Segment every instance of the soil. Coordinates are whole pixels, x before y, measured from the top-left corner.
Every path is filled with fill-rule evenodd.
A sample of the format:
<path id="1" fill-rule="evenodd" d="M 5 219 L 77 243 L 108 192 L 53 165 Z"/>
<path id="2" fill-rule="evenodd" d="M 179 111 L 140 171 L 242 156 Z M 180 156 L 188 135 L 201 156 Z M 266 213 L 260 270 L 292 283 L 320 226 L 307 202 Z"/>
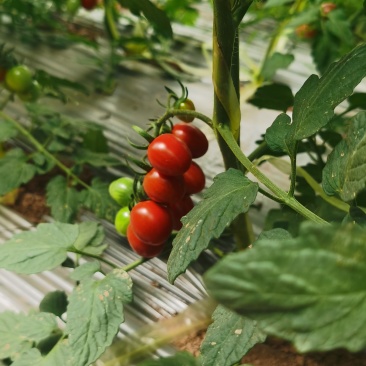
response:
<path id="1" fill-rule="evenodd" d="M 241 364 L 256 366 L 366 366 L 366 352 L 355 353 L 351 353 L 345 350 L 336 350 L 328 352 L 303 354 L 299 354 L 289 342 L 269 337 L 264 343 L 255 345 L 241 360 Z M 179 350 L 184 350 L 191 353 L 195 356 L 199 356 L 199 347 L 205 336 L 205 329 L 198 332 L 187 336 L 174 343 L 174 346 Z"/>
<path id="2" fill-rule="evenodd" d="M 287 342 L 272 338 L 268 338 L 265 343 L 254 346 L 242 360 L 242 364 L 248 364 L 254 366 L 366 366 L 366 351 L 353 354 L 343 350 L 337 350 L 321 353 L 313 353 L 301 355 Z M 32 223 L 39 223 L 43 221 L 44 216 L 49 214 L 49 209 L 46 204 L 45 193 L 45 186 L 54 172 L 50 175 L 38 176 L 27 184 L 20 188 L 16 201 L 12 207 L 22 216 Z M 202 330 L 182 338 L 173 344 L 179 350 L 185 350 L 198 357 L 200 346 L 205 336 L 206 331 Z"/>

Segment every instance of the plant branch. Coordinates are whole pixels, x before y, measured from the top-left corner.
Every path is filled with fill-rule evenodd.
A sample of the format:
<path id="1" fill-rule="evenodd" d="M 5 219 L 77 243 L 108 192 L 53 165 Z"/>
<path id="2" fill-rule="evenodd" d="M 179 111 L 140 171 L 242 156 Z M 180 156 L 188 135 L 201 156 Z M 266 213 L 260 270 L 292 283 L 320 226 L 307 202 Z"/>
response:
<path id="1" fill-rule="evenodd" d="M 209 127 L 213 128 L 213 123 L 211 119 L 205 115 L 196 111 L 186 110 L 177 109 L 171 108 L 173 109 L 168 109 L 164 114 L 164 115 L 157 119 L 156 122 L 157 125 L 160 126 L 166 122 L 166 121 L 175 116 L 186 115 L 192 116 L 202 121 L 208 125 Z"/>
<path id="2" fill-rule="evenodd" d="M 280 202 L 290 207 L 297 212 L 306 218 L 314 222 L 321 224 L 327 224 L 329 223 L 318 216 L 298 202 L 295 198 L 290 196 L 284 191 L 275 184 L 257 168 L 255 164 L 250 161 L 241 150 L 239 146 L 226 125 L 222 124 L 218 124 L 217 131 L 226 142 L 242 165 L 252 174 L 264 185 L 277 196 Z"/>
<path id="3" fill-rule="evenodd" d="M 11 122 L 22 135 L 27 138 L 28 141 L 36 148 L 38 152 L 42 153 L 45 157 L 54 162 L 56 166 L 58 166 L 67 176 L 71 177 L 74 181 L 82 186 L 87 189 L 90 189 L 90 186 L 88 185 L 77 176 L 65 165 L 52 154 L 36 139 L 31 135 L 27 129 L 23 127 L 20 123 L 1 111 L 0 112 L 0 117 L 1 117 L 9 122 Z"/>
<path id="4" fill-rule="evenodd" d="M 119 268 L 117 265 L 110 261 L 98 255 L 88 253 L 75 249 L 73 250 L 69 250 L 70 252 L 87 257 L 93 258 L 98 260 L 106 264 L 115 269 Z"/>

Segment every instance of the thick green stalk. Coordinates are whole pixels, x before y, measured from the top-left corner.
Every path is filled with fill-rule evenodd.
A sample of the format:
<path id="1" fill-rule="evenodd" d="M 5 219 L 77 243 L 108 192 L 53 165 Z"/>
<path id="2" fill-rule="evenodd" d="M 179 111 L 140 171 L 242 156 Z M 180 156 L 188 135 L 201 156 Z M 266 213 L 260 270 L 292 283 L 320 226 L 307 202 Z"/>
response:
<path id="1" fill-rule="evenodd" d="M 226 0 L 213 0 L 214 13 L 213 36 L 213 74 L 214 96 L 213 126 L 216 136 L 223 158 L 225 169 L 233 168 L 240 169 L 241 167 L 236 157 L 221 135 L 217 133 L 217 128 L 218 124 L 222 123 L 228 126 L 233 136 L 238 144 L 240 143 L 240 124 L 241 120 L 240 113 L 239 64 L 239 50 L 238 27 L 242 18 L 250 5 L 252 1 L 242 0 L 235 3 L 240 5 L 234 9 L 234 2 Z M 236 218 L 232 224 L 234 236 L 238 249 L 244 248 L 253 242 L 254 236 L 252 225 L 247 214 L 241 214 Z"/>

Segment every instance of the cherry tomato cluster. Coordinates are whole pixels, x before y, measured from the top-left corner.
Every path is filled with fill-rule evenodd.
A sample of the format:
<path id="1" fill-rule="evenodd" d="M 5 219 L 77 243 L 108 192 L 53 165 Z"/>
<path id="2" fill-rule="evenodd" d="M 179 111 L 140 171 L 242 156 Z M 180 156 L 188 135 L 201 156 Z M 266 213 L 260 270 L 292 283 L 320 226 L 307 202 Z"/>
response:
<path id="1" fill-rule="evenodd" d="M 109 190 L 111 197 L 119 203 L 122 207 L 115 217 L 115 229 L 121 234 L 126 236 L 131 247 L 135 252 L 144 257 L 149 258 L 159 255 L 163 250 L 167 241 L 173 230 L 178 230 L 182 227 L 181 218 L 187 214 L 194 206 L 191 195 L 201 192 L 205 185 L 205 176 L 200 166 L 193 159 L 201 157 L 208 151 L 208 140 L 201 130 L 187 122 L 181 122 L 171 126 L 169 132 L 164 132 L 155 137 L 149 144 L 147 148 L 147 159 L 151 166 L 149 171 L 140 180 L 143 193 L 143 199 L 134 204 L 130 202 L 136 201 L 134 182 L 131 178 L 120 178 L 110 184 Z M 189 100 L 190 105 L 177 108 L 186 110 L 194 110 L 194 104 Z M 187 121 L 187 115 L 180 119 Z"/>
<path id="2" fill-rule="evenodd" d="M 33 79 L 32 73 L 28 67 L 24 65 L 17 65 L 7 69 L 0 66 L 0 82 L 11 92 L 16 94 L 21 100 L 29 102 L 33 102 L 37 100 L 41 93 L 41 86 L 37 81 Z"/>

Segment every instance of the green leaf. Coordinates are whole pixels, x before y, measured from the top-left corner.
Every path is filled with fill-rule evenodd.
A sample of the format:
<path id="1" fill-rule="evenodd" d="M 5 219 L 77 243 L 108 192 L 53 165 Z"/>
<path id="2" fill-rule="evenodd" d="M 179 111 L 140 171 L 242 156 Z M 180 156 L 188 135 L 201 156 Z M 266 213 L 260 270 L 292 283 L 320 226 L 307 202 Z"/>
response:
<path id="1" fill-rule="evenodd" d="M 349 212 L 350 217 L 353 221 L 355 223 L 365 228 L 366 228 L 366 213 L 360 208 L 356 206 L 351 206 Z"/>
<path id="2" fill-rule="evenodd" d="M 255 93 L 248 101 L 249 103 L 258 107 L 259 108 L 263 108 L 276 110 L 285 111 L 294 104 L 294 98 L 291 89 L 287 85 L 274 83 L 262 86 L 257 89 Z"/>
<path id="3" fill-rule="evenodd" d="M 53 269 L 62 263 L 67 257 L 67 252 L 72 246 L 78 235 L 78 226 L 76 225 L 57 223 L 49 223 L 45 224 L 39 224 L 35 231 L 24 232 L 17 234 L 11 239 L 4 244 L 0 246 L 0 267 L 17 273 L 30 274 Z"/>
<path id="4" fill-rule="evenodd" d="M 32 160 L 36 168 L 38 174 L 44 174 L 48 172 L 55 166 L 55 162 L 52 160 L 48 158 L 46 158 L 44 154 L 40 152 L 34 152 L 32 155 Z"/>
<path id="5" fill-rule="evenodd" d="M 151 24 L 156 32 L 162 36 L 166 38 L 172 38 L 173 34 L 171 25 L 169 19 L 163 10 L 157 7 L 155 4 L 148 0 L 119 0 L 122 6 L 130 9 L 132 13 L 139 16 L 141 12 Z"/>
<path id="6" fill-rule="evenodd" d="M 254 243 L 256 243 L 260 240 L 269 240 L 274 239 L 272 240 L 281 239 L 288 239 L 292 237 L 290 233 L 286 230 L 282 228 L 274 228 L 274 229 L 263 231 L 259 236 L 256 242 Z"/>
<path id="7" fill-rule="evenodd" d="M 338 8 L 334 10 L 329 13 L 325 25 L 328 31 L 335 36 L 343 43 L 352 47 L 356 45 L 355 38 L 352 31 L 352 27 L 350 22 L 347 18 L 343 10 Z M 339 45 L 339 40 L 338 43 Z"/>
<path id="8" fill-rule="evenodd" d="M 242 358 L 255 344 L 264 342 L 266 336 L 258 327 L 257 322 L 239 315 L 227 309 L 222 306 L 218 306 L 213 314 L 213 323 L 209 326 L 204 340 L 201 346 L 201 350 L 200 360 L 202 366 L 230 366 L 239 362 Z"/>
<path id="9" fill-rule="evenodd" d="M 64 78 L 60 78 L 52 75 L 43 70 L 36 70 L 36 71 L 33 77 L 35 81 L 36 80 L 41 84 L 44 93 L 50 96 L 52 96 L 61 100 L 64 102 L 67 102 L 67 95 L 61 90 L 64 88 L 72 89 L 83 93 L 84 94 L 88 95 L 89 93 L 88 89 L 83 84 L 71 81 Z"/>
<path id="10" fill-rule="evenodd" d="M 262 329 L 266 332 L 292 341 L 300 352 L 317 351 L 324 351 L 337 348 L 345 348 L 352 352 L 360 351 L 366 347 L 366 330 L 364 326 L 366 310 L 366 286 L 364 280 L 366 273 L 365 229 L 353 224 L 340 227 L 328 225 L 317 225 L 307 222 L 301 226 L 299 237 L 291 239 L 261 240 L 253 249 L 238 253 L 230 254 L 206 272 L 204 279 L 210 294 L 223 305 L 243 315 L 259 321 Z"/>
<path id="11" fill-rule="evenodd" d="M 366 146 L 366 112 L 362 111 L 352 118 L 350 128 L 345 139 L 338 144 L 329 156 L 326 165 L 323 170 L 323 179 L 322 183 L 324 191 L 329 195 L 339 194 L 344 201 L 349 201 L 354 199 L 358 193 L 366 187 L 366 160 L 364 151 Z"/>
<path id="12" fill-rule="evenodd" d="M 290 128 L 291 124 L 291 118 L 287 114 L 283 113 L 278 115 L 272 125 L 266 130 L 265 139 L 270 149 L 276 152 L 281 152 L 286 151 L 290 156 L 294 153 L 295 145 L 292 141 L 289 145 L 288 142 L 285 138 L 287 133 Z"/>
<path id="13" fill-rule="evenodd" d="M 256 197 L 258 189 L 258 185 L 252 182 L 240 171 L 233 169 L 229 170 L 215 177 L 213 185 L 206 190 L 203 200 L 198 203 L 188 214 L 182 221 L 183 225 L 173 242 L 173 248 L 168 261 L 168 277 L 170 282 L 174 282 L 177 277 L 186 270 L 191 262 L 197 259 L 201 252 L 208 248 L 211 239 L 219 237 L 224 230 L 239 214 L 247 211 Z"/>
<path id="14" fill-rule="evenodd" d="M 50 313 L 51 313 L 59 317 L 61 317 L 66 311 L 68 301 L 67 300 L 67 296 L 65 292 L 56 290 L 56 291 L 51 292 L 47 293 L 40 303 L 39 308 L 41 312 Z"/>
<path id="15" fill-rule="evenodd" d="M 264 5 L 265 8 L 269 8 L 273 7 L 282 6 L 287 4 L 291 2 L 291 0 L 269 0 L 265 2 Z"/>
<path id="16" fill-rule="evenodd" d="M 80 199 L 84 206 L 94 212 L 98 217 L 103 218 L 111 222 L 113 222 L 117 212 L 120 208 L 116 202 L 111 198 L 108 191 L 109 183 L 101 180 L 101 179 L 97 177 L 93 179 L 93 180 L 89 189 L 82 191 Z"/>
<path id="17" fill-rule="evenodd" d="M 366 109 L 366 93 L 362 93 L 358 92 L 360 93 L 355 93 L 348 98 L 349 107 L 353 109 L 359 108 L 362 109 Z"/>
<path id="18" fill-rule="evenodd" d="M 15 355 L 23 352 L 32 347 L 34 342 L 38 342 L 46 338 L 50 335 L 57 329 L 56 317 L 52 314 L 46 313 L 35 313 L 27 315 L 20 313 L 15 313 L 8 311 L 0 313 L 0 359 L 11 358 Z"/>
<path id="19" fill-rule="evenodd" d="M 101 270 L 100 262 L 96 261 L 92 261 L 94 262 L 89 262 L 77 267 L 70 275 L 70 279 L 71 278 L 76 281 L 83 281 L 89 279 L 97 272 Z"/>
<path id="20" fill-rule="evenodd" d="M 68 340 L 59 341 L 47 355 L 43 357 L 38 349 L 33 348 L 22 354 L 11 366 L 27 366 L 31 365 L 44 366 L 77 366 L 73 361 L 73 357 L 71 353 L 70 348 L 68 344 Z"/>
<path id="21" fill-rule="evenodd" d="M 100 128 L 95 127 L 93 128 L 89 128 L 87 132 L 84 134 L 83 139 L 83 145 L 82 145 L 84 149 L 98 153 L 108 153 L 109 151 L 108 145 L 108 141 L 104 134 L 102 129 Z"/>
<path id="22" fill-rule="evenodd" d="M 366 44 L 362 44 L 336 62 L 331 65 L 320 79 L 315 75 L 311 75 L 306 81 L 295 96 L 293 112 L 293 119 L 291 124 L 289 124 L 289 119 L 283 115 L 280 115 L 266 132 L 266 141 L 270 143 L 270 147 L 281 148 L 292 156 L 296 155 L 297 142 L 314 134 L 327 124 L 331 120 L 334 115 L 334 108 L 351 95 L 354 89 L 366 75 Z M 284 130 L 287 123 L 287 131 Z"/>
<path id="23" fill-rule="evenodd" d="M 299 140 L 303 139 L 312 135 L 327 124 L 334 114 L 334 108 L 351 95 L 354 89 L 366 75 L 366 44 L 361 44 L 339 60 L 331 65 L 320 79 L 315 75 L 310 76 L 295 96 L 295 100 L 293 114 L 293 127 L 290 132 L 294 139 Z"/>
<path id="24" fill-rule="evenodd" d="M 74 188 L 69 186 L 67 181 L 65 177 L 58 175 L 50 180 L 50 181 L 47 185 L 46 192 L 47 204 L 51 209 L 51 213 L 53 217 L 56 221 L 69 223 L 74 221 L 78 212 L 80 206 L 79 199 L 79 192 Z"/>
<path id="25" fill-rule="evenodd" d="M 18 131 L 11 122 L 10 122 L 6 120 L 0 120 L 0 142 L 3 142 L 8 140 L 18 135 Z"/>
<path id="26" fill-rule="evenodd" d="M 261 75 L 264 79 L 269 81 L 272 80 L 278 69 L 284 69 L 288 67 L 294 60 L 294 56 L 291 54 L 282 54 L 278 52 L 275 52 L 268 58 L 265 61 L 262 68 Z M 291 95 L 292 97 L 292 92 Z"/>
<path id="27" fill-rule="evenodd" d="M 74 248 L 78 251 L 85 253 L 96 255 L 100 255 L 107 248 L 107 244 L 103 244 L 105 239 L 105 233 L 102 225 L 96 222 L 92 221 L 86 221 L 79 224 L 79 236 L 74 244 Z"/>
<path id="28" fill-rule="evenodd" d="M 279 229 L 283 229 L 287 231 L 294 236 L 298 234 L 299 226 L 304 219 L 301 215 L 297 214 L 291 209 L 285 206 L 279 209 L 271 209 L 268 213 L 265 219 L 265 223 L 263 228 L 264 230 Z"/>
<path id="29" fill-rule="evenodd" d="M 80 165 L 87 164 L 96 167 L 105 167 L 121 165 L 121 162 L 117 159 L 111 156 L 107 153 L 95 152 L 85 149 L 78 148 L 73 156 L 75 163 Z"/>
<path id="30" fill-rule="evenodd" d="M 3 195 L 9 192 L 32 179 L 36 172 L 35 166 L 27 163 L 28 158 L 21 149 L 16 148 L 9 151 L 4 157 L 0 159 L 0 195 Z"/>
<path id="31" fill-rule="evenodd" d="M 111 272 L 103 279 L 99 281 L 85 281 L 75 288 L 69 298 L 69 302 L 67 314 L 67 331 L 71 348 L 77 364 L 84 365 L 88 365 L 96 360 L 112 342 L 119 329 L 120 324 L 124 321 L 123 308 L 123 304 L 132 301 L 132 281 L 127 272 L 120 269 L 116 269 Z"/>
<path id="32" fill-rule="evenodd" d="M 187 352 L 184 351 L 176 353 L 174 356 L 163 358 L 158 359 L 160 360 L 148 360 L 137 365 L 139 366 L 196 366 L 200 365 L 197 362 L 196 358 L 191 354 Z"/>

